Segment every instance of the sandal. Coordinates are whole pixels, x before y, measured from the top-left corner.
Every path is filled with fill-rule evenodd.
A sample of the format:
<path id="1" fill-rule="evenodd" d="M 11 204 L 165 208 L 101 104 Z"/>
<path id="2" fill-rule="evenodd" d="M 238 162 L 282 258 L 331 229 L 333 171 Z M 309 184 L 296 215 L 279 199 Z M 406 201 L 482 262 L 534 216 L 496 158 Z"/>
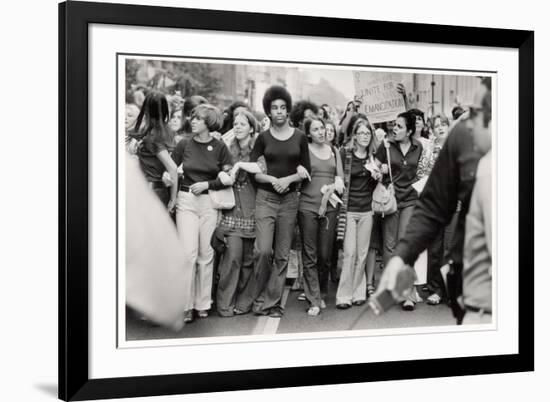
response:
<path id="1" fill-rule="evenodd" d="M 197 314 L 199 318 L 203 319 L 208 317 L 208 311 L 206 310 L 199 310 Z"/>
<path id="2" fill-rule="evenodd" d="M 188 310 L 184 312 L 183 322 L 186 323 L 190 323 L 194 321 L 193 310 Z"/>
<path id="3" fill-rule="evenodd" d="M 373 284 L 369 284 L 368 286 L 367 284 L 367 295 L 369 298 L 375 293 L 376 289 L 374 285 Z"/>
<path id="4" fill-rule="evenodd" d="M 321 312 L 321 311 L 320 307 L 316 306 L 312 306 L 308 309 L 307 314 L 310 316 L 318 316 Z"/>
<path id="5" fill-rule="evenodd" d="M 440 304 L 442 299 L 441 298 L 437 293 L 432 293 L 426 300 L 428 305 L 436 305 Z"/>
<path id="6" fill-rule="evenodd" d="M 301 301 L 305 301 L 306 299 L 305 293 L 301 293 L 297 298 L 297 300 Z"/>

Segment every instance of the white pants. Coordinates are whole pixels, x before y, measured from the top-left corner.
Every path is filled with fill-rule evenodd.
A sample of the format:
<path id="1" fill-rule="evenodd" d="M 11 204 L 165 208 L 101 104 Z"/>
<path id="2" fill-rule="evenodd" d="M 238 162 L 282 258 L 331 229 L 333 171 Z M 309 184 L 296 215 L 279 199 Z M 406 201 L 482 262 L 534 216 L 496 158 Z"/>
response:
<path id="1" fill-rule="evenodd" d="M 213 268 L 214 252 L 210 244 L 213 233 L 216 227 L 218 210 L 214 209 L 209 194 L 196 196 L 189 192 L 180 191 L 177 198 L 176 211 L 176 220 L 178 232 L 184 255 L 183 269 L 189 277 L 189 288 L 184 290 L 191 294 L 189 306 L 185 306 L 185 310 L 195 309 L 200 310 L 209 310 L 212 302 L 211 296 L 213 277 Z"/>
<path id="2" fill-rule="evenodd" d="M 369 246 L 373 222 L 372 216 L 372 212 L 347 212 L 346 230 L 343 247 L 343 257 L 342 270 L 336 296 L 336 304 L 340 304 L 344 303 L 349 304 L 356 301 L 366 301 L 366 278 L 365 267 Z"/>

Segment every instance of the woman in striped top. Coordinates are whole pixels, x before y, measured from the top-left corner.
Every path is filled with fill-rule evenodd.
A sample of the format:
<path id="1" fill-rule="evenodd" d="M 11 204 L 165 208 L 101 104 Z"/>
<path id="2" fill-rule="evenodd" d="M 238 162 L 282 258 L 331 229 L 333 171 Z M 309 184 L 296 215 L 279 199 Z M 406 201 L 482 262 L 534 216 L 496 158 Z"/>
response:
<path id="1" fill-rule="evenodd" d="M 336 308 L 341 309 L 346 309 L 354 305 L 360 306 L 366 302 L 366 285 L 365 266 L 372 228 L 372 194 L 379 177 L 374 176 L 367 168 L 367 163 L 374 164 L 374 159 L 373 155 L 376 149 L 376 145 L 373 129 L 369 122 L 363 119 L 357 119 L 351 131 L 351 148 L 341 148 L 341 156 L 345 166 L 346 184 L 345 206 L 346 210 L 346 218 L 342 270 L 336 297 Z"/>

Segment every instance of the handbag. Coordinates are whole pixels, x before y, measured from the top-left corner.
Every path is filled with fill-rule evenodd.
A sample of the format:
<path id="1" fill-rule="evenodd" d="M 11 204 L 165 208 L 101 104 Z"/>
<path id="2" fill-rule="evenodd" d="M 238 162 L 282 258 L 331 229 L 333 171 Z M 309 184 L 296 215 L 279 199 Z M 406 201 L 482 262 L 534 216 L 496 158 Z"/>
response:
<path id="1" fill-rule="evenodd" d="M 213 208 L 222 210 L 231 209 L 235 207 L 235 198 L 232 186 L 217 190 L 209 190 L 209 195 L 211 199 Z"/>
<path id="2" fill-rule="evenodd" d="M 382 216 L 394 214 L 397 210 L 397 203 L 394 190 L 392 173 L 391 168 L 391 160 L 389 148 L 390 144 L 384 139 L 384 145 L 386 149 L 388 166 L 390 178 L 390 184 L 386 187 L 380 181 L 377 185 L 374 190 L 372 198 L 372 210 L 374 214 L 382 215 Z"/>

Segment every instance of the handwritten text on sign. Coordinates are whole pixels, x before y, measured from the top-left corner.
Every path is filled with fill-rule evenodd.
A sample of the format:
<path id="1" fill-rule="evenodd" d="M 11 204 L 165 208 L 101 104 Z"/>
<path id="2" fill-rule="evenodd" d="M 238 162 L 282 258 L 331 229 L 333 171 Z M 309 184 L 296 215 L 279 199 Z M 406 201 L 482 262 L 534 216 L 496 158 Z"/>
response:
<path id="1" fill-rule="evenodd" d="M 356 96 L 362 101 L 360 112 L 365 113 L 368 117 L 372 124 L 394 120 L 398 114 L 405 111 L 405 105 L 402 95 L 397 92 L 397 84 L 402 82 L 402 74 L 396 73 L 362 72 L 354 71 L 354 80 Z"/>

